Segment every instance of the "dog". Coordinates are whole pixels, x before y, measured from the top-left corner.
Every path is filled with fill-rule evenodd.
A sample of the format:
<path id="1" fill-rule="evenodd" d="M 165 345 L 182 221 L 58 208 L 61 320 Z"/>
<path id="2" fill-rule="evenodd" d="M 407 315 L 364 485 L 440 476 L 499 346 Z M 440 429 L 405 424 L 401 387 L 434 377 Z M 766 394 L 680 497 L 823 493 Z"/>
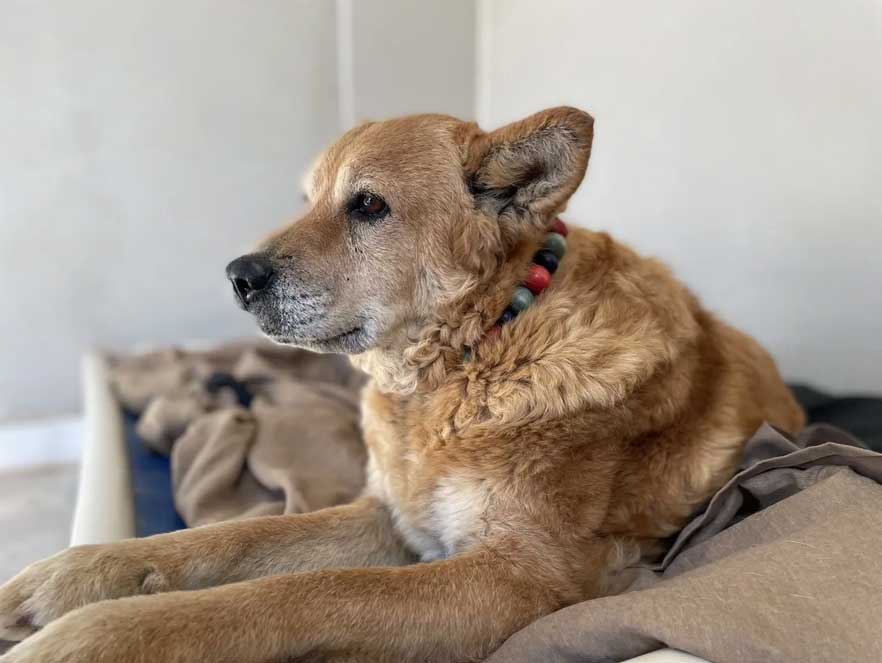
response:
<path id="1" fill-rule="evenodd" d="M 744 442 L 765 420 L 791 432 L 804 425 L 803 415 L 767 353 L 755 341 L 709 314 L 661 262 L 640 256 L 603 233 L 565 226 L 558 217 L 585 175 L 593 137 L 593 117 L 575 108 L 549 109 L 491 132 L 445 115 L 419 115 L 359 125 L 326 150 L 308 178 L 308 211 L 227 268 L 237 299 L 272 340 L 321 352 L 347 353 L 372 378 L 363 392 L 363 432 L 369 453 L 366 490 L 356 502 L 307 514 L 255 518 L 109 544 L 75 547 L 29 567 L 0 589 L 0 636 L 23 640 L 0 660 L 4 663 L 323 661 L 478 661 L 527 624 L 566 605 L 623 590 L 635 563 L 663 554 L 664 542 L 734 473 Z"/>

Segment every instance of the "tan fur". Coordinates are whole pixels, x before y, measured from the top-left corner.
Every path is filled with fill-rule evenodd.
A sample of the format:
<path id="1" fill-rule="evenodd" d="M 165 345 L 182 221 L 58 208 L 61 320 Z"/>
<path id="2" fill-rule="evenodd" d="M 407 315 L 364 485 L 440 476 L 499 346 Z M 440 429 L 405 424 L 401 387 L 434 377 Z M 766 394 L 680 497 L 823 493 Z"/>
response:
<path id="1" fill-rule="evenodd" d="M 310 293 L 332 293 L 318 317 L 297 313 L 281 335 L 290 342 L 326 350 L 314 339 L 359 320 L 367 329 L 354 360 L 375 378 L 364 391 L 363 424 L 369 454 L 367 494 L 355 504 L 309 514 L 235 522 L 103 546 L 75 548 L 28 568 L 0 590 L 0 635 L 22 637 L 44 626 L 1 659 L 2 663 L 114 661 L 263 661 L 293 658 L 342 661 L 476 661 L 530 621 L 568 604 L 622 589 L 629 564 L 661 553 L 661 544 L 733 473 L 745 440 L 765 420 L 791 431 L 803 425 L 803 416 L 767 354 L 753 340 L 712 316 L 659 262 L 642 257 L 603 234 L 574 229 L 552 286 L 496 338 L 486 337 L 551 222 L 584 177 L 594 125 L 586 113 L 554 108 L 487 135 L 472 125 L 442 116 L 419 116 L 360 126 L 327 151 L 309 179 L 311 212 L 264 244 L 281 269 L 295 270 Z M 355 227 L 340 209 L 354 189 L 379 190 L 392 209 L 386 221 Z"/>

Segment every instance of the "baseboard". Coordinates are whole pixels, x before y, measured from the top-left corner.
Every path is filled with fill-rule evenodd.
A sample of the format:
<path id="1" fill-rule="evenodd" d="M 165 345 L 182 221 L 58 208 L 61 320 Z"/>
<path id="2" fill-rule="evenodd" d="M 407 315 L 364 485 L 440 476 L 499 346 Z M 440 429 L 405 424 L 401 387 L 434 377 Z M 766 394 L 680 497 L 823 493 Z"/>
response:
<path id="1" fill-rule="evenodd" d="M 0 471 L 19 469 L 48 464 L 74 462 L 78 462 L 81 454 L 83 431 L 83 420 L 81 416 L 69 416 L 57 418 L 0 424 Z"/>

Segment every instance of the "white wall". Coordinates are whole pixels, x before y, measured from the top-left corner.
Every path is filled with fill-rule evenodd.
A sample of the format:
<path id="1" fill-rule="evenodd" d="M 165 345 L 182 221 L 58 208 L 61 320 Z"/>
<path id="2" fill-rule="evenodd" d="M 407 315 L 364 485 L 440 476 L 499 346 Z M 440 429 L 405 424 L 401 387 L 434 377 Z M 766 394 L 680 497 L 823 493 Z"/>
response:
<path id="1" fill-rule="evenodd" d="M 419 111 L 446 112 L 496 125 L 550 105 L 568 102 L 591 110 L 597 118 L 597 137 L 588 180 L 571 207 L 569 219 L 603 229 L 670 261 L 711 307 L 758 336 L 773 350 L 789 376 L 836 388 L 882 390 L 882 258 L 882 136 L 876 119 L 882 116 L 882 6 L 875 0 L 780 0 L 632 2 L 492 0 L 471 0 L 260 0 L 127 0 L 6 0 L 0 21 L 0 277 L 3 289 L 0 337 L 0 420 L 77 410 L 79 353 L 90 346 L 223 338 L 254 332 L 251 321 L 234 307 L 222 273 L 225 262 L 299 210 L 299 175 L 316 151 L 356 119 Z"/>
<path id="2" fill-rule="evenodd" d="M 136 342 L 225 337 L 252 332 L 253 323 L 236 309 L 223 274 L 225 263 L 300 208 L 300 173 L 317 150 L 334 137 L 338 130 L 334 4 L 309 0 L 186 0 L 78 0 L 5 0 L 0 21 L 0 285 L 3 293 L 0 329 L 0 419 L 77 410 L 79 351 L 97 344 L 124 347 Z"/>
<path id="3" fill-rule="evenodd" d="M 190 339 L 221 339 L 255 332 L 252 320 L 236 309 L 222 271 L 227 262 L 300 210 L 302 172 L 316 152 L 357 120 L 426 110 L 470 117 L 474 114 L 475 11 L 472 0 L 259 0 L 131 0 L 121 1 L 7 0 L 0 11 L 0 278 L 3 295 L 0 334 L 0 421 L 78 410 L 78 369 L 80 351 L 98 345 L 124 349 L 138 343 L 172 343 Z"/>
<path id="4" fill-rule="evenodd" d="M 882 391 L 882 4 L 877 0 L 672 0 L 640 3 L 591 0 L 481 0 L 479 49 L 479 118 L 491 127 L 551 105 L 570 104 L 590 110 L 596 117 L 594 150 L 587 180 L 569 208 L 567 220 L 611 232 L 644 251 L 664 257 L 711 308 L 755 335 L 774 352 L 786 376 L 834 389 Z"/>
<path id="5" fill-rule="evenodd" d="M 473 119 L 475 112 L 475 71 L 476 17 L 474 0 L 342 0 L 351 6 L 352 25 L 350 45 L 353 87 L 353 118 L 355 122 L 413 113 L 445 113 L 466 119 Z"/>

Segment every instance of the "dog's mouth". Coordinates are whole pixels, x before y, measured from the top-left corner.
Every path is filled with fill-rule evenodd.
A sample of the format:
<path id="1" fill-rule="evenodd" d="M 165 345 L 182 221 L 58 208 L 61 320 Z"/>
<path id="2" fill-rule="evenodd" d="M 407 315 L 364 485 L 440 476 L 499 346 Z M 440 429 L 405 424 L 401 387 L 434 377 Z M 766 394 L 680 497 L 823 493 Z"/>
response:
<path id="1" fill-rule="evenodd" d="M 286 333 L 281 334 L 264 332 L 275 342 L 286 345 L 291 345 L 321 352 L 344 353 L 352 354 L 360 352 L 367 348 L 370 342 L 370 337 L 364 324 L 359 324 L 344 331 L 325 336 L 314 336 Z"/>
<path id="2" fill-rule="evenodd" d="M 364 327 L 359 325 L 346 331 L 321 338 L 312 338 L 302 339 L 300 343 L 308 343 L 311 345 L 340 345 L 358 337 L 364 331 Z"/>
<path id="3" fill-rule="evenodd" d="M 324 338 L 316 339 L 312 342 L 322 344 L 331 344 L 344 342 L 348 339 L 353 338 L 362 333 L 364 328 L 360 325 L 341 333 Z"/>

